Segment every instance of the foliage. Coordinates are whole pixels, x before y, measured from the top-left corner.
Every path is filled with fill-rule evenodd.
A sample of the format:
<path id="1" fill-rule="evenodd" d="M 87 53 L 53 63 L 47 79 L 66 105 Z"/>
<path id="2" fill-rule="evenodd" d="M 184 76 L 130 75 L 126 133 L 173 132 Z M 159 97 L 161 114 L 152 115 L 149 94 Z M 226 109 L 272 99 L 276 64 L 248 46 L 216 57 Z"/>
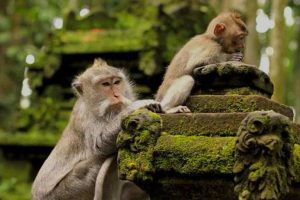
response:
<path id="1" fill-rule="evenodd" d="M 18 109 L 18 102 L 20 97 L 20 93 L 24 69 L 26 66 L 25 59 L 28 54 L 36 55 L 45 44 L 49 34 L 54 30 L 52 23 L 53 18 L 61 15 L 62 10 L 65 5 L 66 1 L 62 2 L 58 2 L 54 0 L 44 1 L 33 0 L 25 1 L 11 1 L 5 0 L 1 3 L 3 12 L 0 15 L 0 45 L 6 48 L 0 58 L 3 63 L 3 67 L 2 69 L 3 75 L 8 80 L 2 84 L 12 84 L 16 85 L 14 90 L 9 91 L 8 95 L 3 95 L 8 92 L 0 89 L 0 96 L 5 98 L 0 98 L 0 107 L 6 108 L 0 110 L 0 116 L 1 118 L 0 123 L 1 127 L 12 127 L 14 120 L 17 116 L 12 113 L 16 113 Z M 51 61 L 51 55 L 49 59 L 45 59 Z"/>
<path id="2" fill-rule="evenodd" d="M 155 2 L 147 0 L 139 1 L 133 0 L 111 1 L 107 0 L 99 1 L 85 1 L 75 0 L 69 2 L 65 1 L 58 3 L 52 0 L 47 2 L 32 0 L 25 3 L 8 2 L 8 6 L 14 10 L 13 14 L 5 16 L 9 23 L 8 17 L 13 16 L 21 19 L 16 33 L 25 32 L 14 45 L 12 41 L 6 41 L 9 46 L 7 50 L 10 59 L 15 59 L 13 63 L 20 66 L 19 80 L 21 81 L 25 57 L 29 54 L 35 55 L 35 63 L 28 65 L 30 84 L 34 94 L 30 96 L 31 106 L 27 109 L 18 111 L 14 116 L 16 123 L 10 126 L 11 130 L 28 132 L 33 131 L 52 131 L 56 133 L 61 131 L 67 119 L 60 117 L 63 107 L 67 103 L 69 111 L 72 104 L 68 104 L 70 97 L 70 92 L 57 82 L 59 73 L 68 68 L 62 69 L 63 54 L 75 54 L 77 49 L 83 54 L 135 51 L 139 51 L 138 69 L 140 76 L 146 76 L 150 77 L 158 74 L 162 75 L 163 69 L 178 49 L 187 39 L 198 33 L 203 32 L 212 13 L 208 5 L 199 0 L 193 0 L 182 3 L 181 1 L 168 1 L 160 0 Z M 55 29 L 53 22 L 56 17 L 63 18 L 63 27 L 59 30 Z M 150 93 L 155 89 L 148 85 L 137 85 L 138 90 L 144 87 L 143 91 Z M 87 8 L 91 11 L 86 16 L 80 16 L 81 8 Z M 57 90 L 49 90 L 52 84 L 57 84 Z M 19 95 L 15 95 L 15 108 L 19 99 Z M 21 49 L 19 44 L 21 40 L 25 42 Z M 47 8 L 46 12 L 39 12 Z M 123 40 L 127 33 L 127 40 Z M 29 25 L 33 29 L 27 29 Z M 7 28 L 6 32 L 11 33 Z M 93 43 L 96 48 L 92 48 Z M 71 76 L 66 78 L 70 80 Z M 188 11 L 189 15 L 185 15 Z"/>
<path id="3" fill-rule="evenodd" d="M 15 200 L 27 200 L 31 199 L 31 198 L 30 191 L 29 193 L 31 187 L 30 184 L 19 183 L 17 179 L 18 178 L 13 177 L 11 178 L 9 178 L 0 180 L 0 199 Z"/>

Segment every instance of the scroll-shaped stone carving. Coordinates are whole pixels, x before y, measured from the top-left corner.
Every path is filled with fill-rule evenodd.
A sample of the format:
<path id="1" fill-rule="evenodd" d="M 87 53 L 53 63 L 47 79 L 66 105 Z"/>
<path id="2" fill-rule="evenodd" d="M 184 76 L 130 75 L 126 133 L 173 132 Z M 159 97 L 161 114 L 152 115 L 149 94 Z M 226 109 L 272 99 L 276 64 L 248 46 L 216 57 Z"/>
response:
<path id="1" fill-rule="evenodd" d="M 142 182 L 144 183 L 152 180 L 152 176 L 154 169 L 152 162 L 153 155 L 153 150 L 158 138 L 160 135 L 162 127 L 162 121 L 160 115 L 152 112 L 146 109 L 139 109 L 131 114 L 122 121 L 122 130 L 119 135 L 117 139 L 118 152 L 119 172 L 119 178 L 129 180 L 137 183 Z"/>
<path id="2" fill-rule="evenodd" d="M 238 140 L 236 146 L 236 155 L 237 159 L 234 168 L 236 187 L 235 185 L 235 190 L 239 195 L 239 200 L 256 200 L 260 199 L 269 200 L 274 200 L 278 199 L 289 191 L 289 186 L 294 176 L 292 151 L 293 153 L 294 144 L 291 123 L 288 118 L 273 111 L 257 111 L 249 114 L 242 122 L 238 132 Z"/>

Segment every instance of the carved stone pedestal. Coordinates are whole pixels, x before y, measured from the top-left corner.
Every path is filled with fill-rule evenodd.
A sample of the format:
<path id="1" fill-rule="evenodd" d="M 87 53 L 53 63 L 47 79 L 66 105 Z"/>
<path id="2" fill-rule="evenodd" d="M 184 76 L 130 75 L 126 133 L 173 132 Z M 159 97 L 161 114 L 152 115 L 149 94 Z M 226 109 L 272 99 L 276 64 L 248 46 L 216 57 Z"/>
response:
<path id="1" fill-rule="evenodd" d="M 185 104 L 191 109 L 193 113 L 179 114 L 165 114 L 159 115 L 144 109 L 139 109 L 123 120 L 122 129 L 117 141 L 118 149 L 119 178 L 134 182 L 146 191 L 152 199 L 190 199 L 210 200 L 215 199 L 300 199 L 299 185 L 300 181 L 300 151 L 299 140 L 300 130 L 299 125 L 292 122 L 293 112 L 289 107 L 275 102 L 269 99 L 273 92 L 273 86 L 268 76 L 255 67 L 236 62 L 232 62 L 205 66 L 194 70 L 196 82 L 192 95 Z"/>

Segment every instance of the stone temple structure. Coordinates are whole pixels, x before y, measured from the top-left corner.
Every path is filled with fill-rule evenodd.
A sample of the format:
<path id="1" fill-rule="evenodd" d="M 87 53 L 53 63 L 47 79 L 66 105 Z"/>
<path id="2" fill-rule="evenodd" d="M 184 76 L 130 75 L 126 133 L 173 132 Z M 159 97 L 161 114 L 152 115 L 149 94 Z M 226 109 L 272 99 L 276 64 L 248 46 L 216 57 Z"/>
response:
<path id="1" fill-rule="evenodd" d="M 251 200 L 262 199 L 300 199 L 300 125 L 293 123 L 293 112 L 291 108 L 271 100 L 273 85 L 268 76 L 256 67 L 238 62 L 228 62 L 196 68 L 194 72 L 196 84 L 186 104 L 193 113 L 175 114 L 158 114 L 142 109 L 136 111 L 122 121 L 122 130 L 117 140 L 118 156 L 119 178 L 135 182 L 149 194 L 152 200 L 167 200 L 198 199 L 205 200 L 222 199 L 226 200 L 235 199 L 247 199 Z"/>

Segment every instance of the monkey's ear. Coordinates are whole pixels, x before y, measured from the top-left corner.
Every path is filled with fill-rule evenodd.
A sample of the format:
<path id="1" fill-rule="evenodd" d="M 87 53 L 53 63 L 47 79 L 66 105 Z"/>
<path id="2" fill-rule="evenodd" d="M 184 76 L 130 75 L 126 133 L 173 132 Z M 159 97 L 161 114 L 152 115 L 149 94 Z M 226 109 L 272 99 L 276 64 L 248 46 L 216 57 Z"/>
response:
<path id="1" fill-rule="evenodd" d="M 99 66 L 103 65 L 107 65 L 107 62 L 101 58 L 96 58 L 94 61 L 94 65 L 101 65 Z"/>
<path id="2" fill-rule="evenodd" d="M 82 84 L 79 80 L 75 80 L 72 84 L 72 86 L 76 94 L 81 95 L 82 95 L 83 91 L 82 88 Z"/>
<path id="3" fill-rule="evenodd" d="M 217 23 L 215 26 L 214 30 L 214 34 L 217 36 L 219 36 L 226 28 L 225 24 L 221 23 Z"/>

